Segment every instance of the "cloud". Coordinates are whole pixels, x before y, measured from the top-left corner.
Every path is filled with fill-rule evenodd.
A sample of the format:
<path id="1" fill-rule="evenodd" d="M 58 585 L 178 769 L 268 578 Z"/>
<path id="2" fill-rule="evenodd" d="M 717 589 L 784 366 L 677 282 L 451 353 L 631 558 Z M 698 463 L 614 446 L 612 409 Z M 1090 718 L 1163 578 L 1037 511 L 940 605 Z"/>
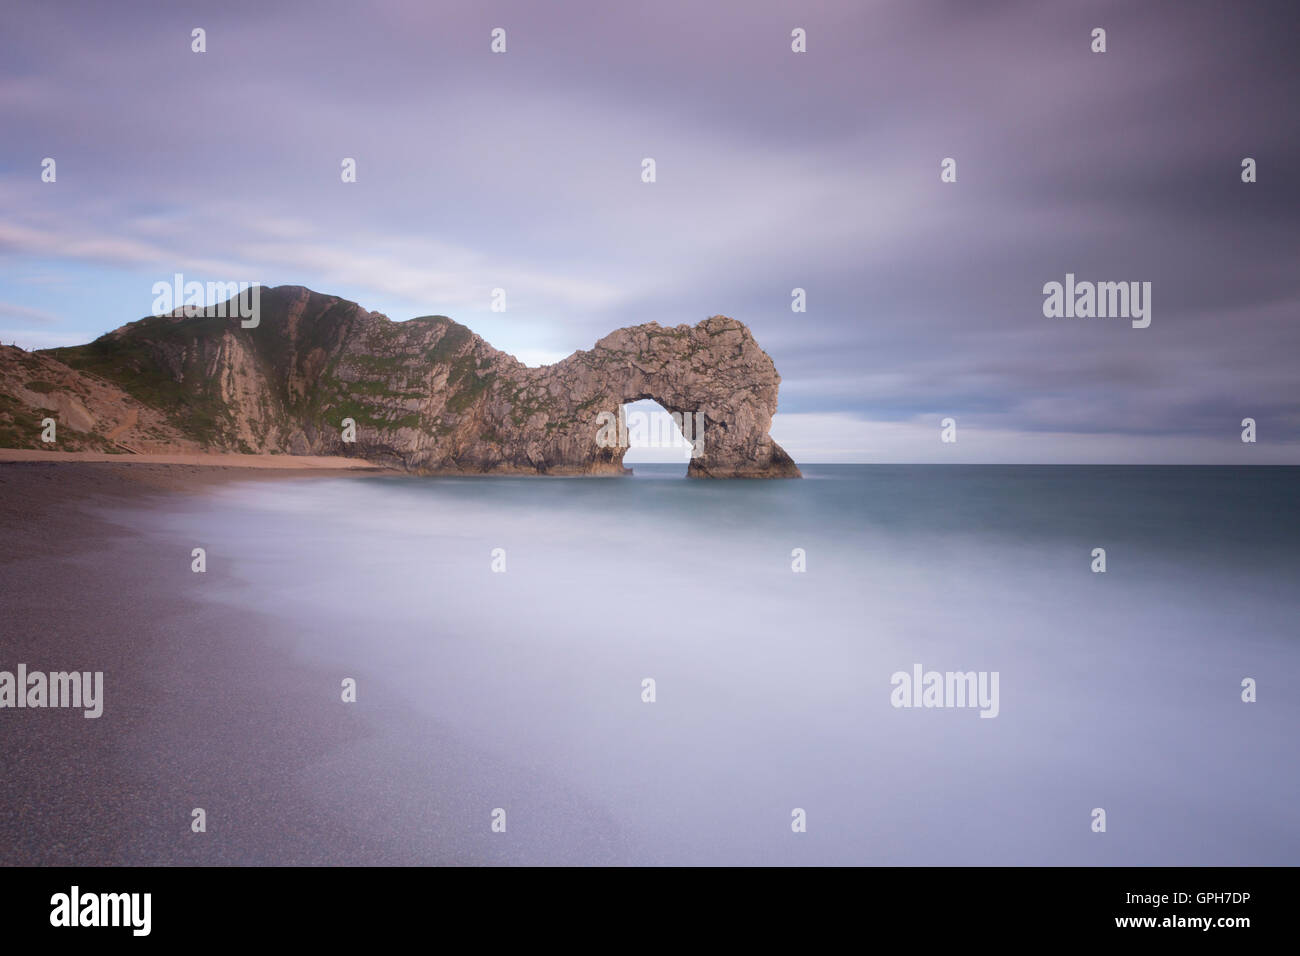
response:
<path id="1" fill-rule="evenodd" d="M 782 374 L 781 416 L 841 416 L 895 427 L 946 413 L 1002 436 L 1012 461 L 1061 433 L 1124 453 L 1182 438 L 1193 451 L 1247 413 L 1272 423 L 1270 440 L 1300 440 L 1299 182 L 1284 172 L 1300 164 L 1300 143 L 1285 122 L 1300 91 L 1291 58 L 1293 7 L 1262 1 L 1227 31 L 1215 3 L 1107 2 L 1080 9 L 1032 2 L 832 2 L 795 8 L 777 0 L 627 6 L 574 0 L 561 16 L 534 3 L 505 0 L 489 9 L 382 2 L 320 18 L 307 3 L 225 7 L 210 16 L 208 54 L 194 55 L 174 19 L 95 5 L 25 7 L 0 42 L 10 76 L 0 82 L 0 201 L 1 297 L 68 317 L 86 339 L 139 316 L 151 282 L 171 277 L 305 284 L 399 318 L 447 313 L 514 354 L 565 355 L 623 324 L 690 322 L 721 312 L 747 322 Z M 1070 272 L 1084 278 L 1153 282 L 1151 329 L 1043 319 L 1041 286 Z M 1092 55 L 1087 43 L 1096 18 L 1106 20 L 1111 51 Z M 142 290 L 124 302 L 104 292 L 107 274 Z M 1238 163 L 1247 154 L 1260 160 L 1260 182 L 1241 184 Z M 488 31 L 506 24 L 511 52 L 488 53 Z M 34 301 L 27 274 L 66 276 Z M 39 157 L 58 157 L 58 184 L 39 182 Z M 809 53 L 789 52 L 793 20 L 808 30 Z M 341 158 L 357 158 L 358 182 L 339 182 Z M 939 182 L 940 159 L 958 160 L 957 183 Z M 658 182 L 640 182 L 640 161 L 657 159 Z M 806 289 L 808 312 L 790 312 L 790 290 Z M 493 288 L 507 290 L 508 312 L 489 311 Z M 868 456 L 878 436 L 851 429 Z"/>
<path id="2" fill-rule="evenodd" d="M 1294 465 L 1300 462 L 1300 442 L 1286 440 L 1247 444 L 1240 441 L 1240 426 L 1226 420 L 1218 437 L 1170 435 L 1150 437 L 1108 432 L 1030 431 L 975 426 L 958 419 L 956 443 L 941 443 L 940 417 L 908 422 L 871 422 L 845 414 L 781 414 L 774 419 L 771 435 L 798 463 L 1037 464 L 1254 464 Z"/>
<path id="3" fill-rule="evenodd" d="M 42 323 L 56 323 L 61 320 L 58 316 L 47 311 L 6 302 L 0 302 L 0 320 L 13 319 L 24 321 L 34 321 Z"/>

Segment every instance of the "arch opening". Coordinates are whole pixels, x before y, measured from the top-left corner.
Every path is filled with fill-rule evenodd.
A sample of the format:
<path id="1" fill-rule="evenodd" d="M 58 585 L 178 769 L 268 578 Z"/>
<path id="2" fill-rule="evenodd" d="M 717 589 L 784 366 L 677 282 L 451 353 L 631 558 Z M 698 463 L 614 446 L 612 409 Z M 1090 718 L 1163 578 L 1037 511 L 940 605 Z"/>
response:
<path id="1" fill-rule="evenodd" d="M 695 439 L 702 439 L 703 413 L 669 409 L 649 396 L 622 403 L 619 409 L 620 420 L 626 430 L 626 443 L 622 459 L 623 466 L 631 470 L 635 477 L 686 477 L 688 467 L 693 455 L 697 455 Z"/>

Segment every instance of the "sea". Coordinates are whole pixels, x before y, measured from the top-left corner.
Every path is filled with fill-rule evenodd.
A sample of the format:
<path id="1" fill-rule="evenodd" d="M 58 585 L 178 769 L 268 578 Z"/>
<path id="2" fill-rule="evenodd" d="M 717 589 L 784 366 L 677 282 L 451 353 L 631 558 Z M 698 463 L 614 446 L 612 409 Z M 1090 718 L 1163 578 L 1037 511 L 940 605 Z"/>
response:
<path id="1" fill-rule="evenodd" d="M 372 863 L 392 862 L 393 835 L 400 835 L 403 861 L 526 864 L 716 865 L 1297 865 L 1300 851 L 1300 469 L 1284 467 L 804 465 L 802 481 L 688 481 L 683 464 L 638 464 L 631 479 L 381 476 L 234 482 L 203 496 L 161 500 L 122 519 L 185 556 L 201 545 L 209 573 L 192 589 L 197 600 L 256 614 L 251 641 L 273 644 L 311 675 L 333 674 L 319 693 L 363 722 L 365 733 L 334 739 L 322 724 L 310 759 L 291 782 L 305 804 L 374 837 Z M 958 699 L 966 674 L 987 694 Z"/>

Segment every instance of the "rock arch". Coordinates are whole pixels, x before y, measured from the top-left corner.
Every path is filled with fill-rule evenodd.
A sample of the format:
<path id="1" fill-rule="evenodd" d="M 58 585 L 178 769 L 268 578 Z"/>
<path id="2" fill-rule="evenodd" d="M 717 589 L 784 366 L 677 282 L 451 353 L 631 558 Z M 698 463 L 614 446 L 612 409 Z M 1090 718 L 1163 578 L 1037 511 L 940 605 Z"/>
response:
<path id="1" fill-rule="evenodd" d="M 686 470 L 689 477 L 800 477 L 793 459 L 769 437 L 781 379 L 771 360 L 740 321 L 716 315 L 694 326 L 663 327 L 655 323 L 620 329 L 602 338 L 590 351 L 580 352 L 553 366 L 531 371 L 538 389 L 567 398 L 563 415 L 584 431 L 583 411 L 616 412 L 623 403 L 651 399 L 676 416 L 703 416 L 703 429 L 692 437 L 700 443 Z M 563 442 L 560 458 L 590 461 L 593 471 L 621 469 L 625 447 L 583 451 Z M 597 416 L 590 415 L 589 432 Z"/>

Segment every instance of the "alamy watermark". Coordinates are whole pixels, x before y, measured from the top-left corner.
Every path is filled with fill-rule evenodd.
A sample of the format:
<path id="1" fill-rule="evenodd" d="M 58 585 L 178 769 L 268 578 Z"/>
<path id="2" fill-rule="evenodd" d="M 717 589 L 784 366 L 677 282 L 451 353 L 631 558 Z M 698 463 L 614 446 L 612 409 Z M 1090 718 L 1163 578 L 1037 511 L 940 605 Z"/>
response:
<path id="1" fill-rule="evenodd" d="M 980 708 L 980 718 L 996 718 L 999 713 L 999 672 L 976 671 L 962 672 L 924 672 L 921 664 L 915 663 L 911 672 L 897 671 L 891 677 L 891 705 L 895 708 Z"/>
<path id="2" fill-rule="evenodd" d="M 634 442 L 637 447 L 662 448 L 690 448 L 692 459 L 703 456 L 704 413 L 658 412 L 651 415 L 636 409 L 629 415 L 621 405 L 617 414 L 607 411 L 599 413 L 596 419 L 598 430 L 595 441 L 599 447 L 629 448 Z"/>
<path id="3" fill-rule="evenodd" d="M 186 317 L 202 316 L 240 318 L 242 328 L 256 328 L 260 322 L 260 282 L 233 281 L 229 282 L 213 282 L 185 281 L 182 274 L 176 272 L 170 284 L 164 281 L 154 283 L 151 292 L 155 296 L 152 306 L 152 315 L 180 314 Z"/>
<path id="4" fill-rule="evenodd" d="M 52 926 L 58 928 L 101 927 L 116 927 L 129 928 L 136 937 L 148 936 L 151 931 L 151 892 L 105 893 L 82 892 L 79 886 L 73 884 L 68 893 L 57 893 L 50 897 L 51 912 L 49 921 Z"/>
<path id="5" fill-rule="evenodd" d="M 1050 318 L 1129 318 L 1133 328 L 1148 328 L 1151 323 L 1152 282 L 1096 282 L 1086 281 L 1076 282 L 1074 273 L 1066 273 L 1065 282 L 1050 281 L 1043 285 L 1043 316 Z"/>
<path id="6" fill-rule="evenodd" d="M 99 718 L 103 712 L 103 672 L 52 672 L 28 671 L 25 663 L 18 663 L 16 672 L 0 671 L 0 708 L 34 709 L 47 708 L 82 708 L 84 717 L 90 719 Z"/>

